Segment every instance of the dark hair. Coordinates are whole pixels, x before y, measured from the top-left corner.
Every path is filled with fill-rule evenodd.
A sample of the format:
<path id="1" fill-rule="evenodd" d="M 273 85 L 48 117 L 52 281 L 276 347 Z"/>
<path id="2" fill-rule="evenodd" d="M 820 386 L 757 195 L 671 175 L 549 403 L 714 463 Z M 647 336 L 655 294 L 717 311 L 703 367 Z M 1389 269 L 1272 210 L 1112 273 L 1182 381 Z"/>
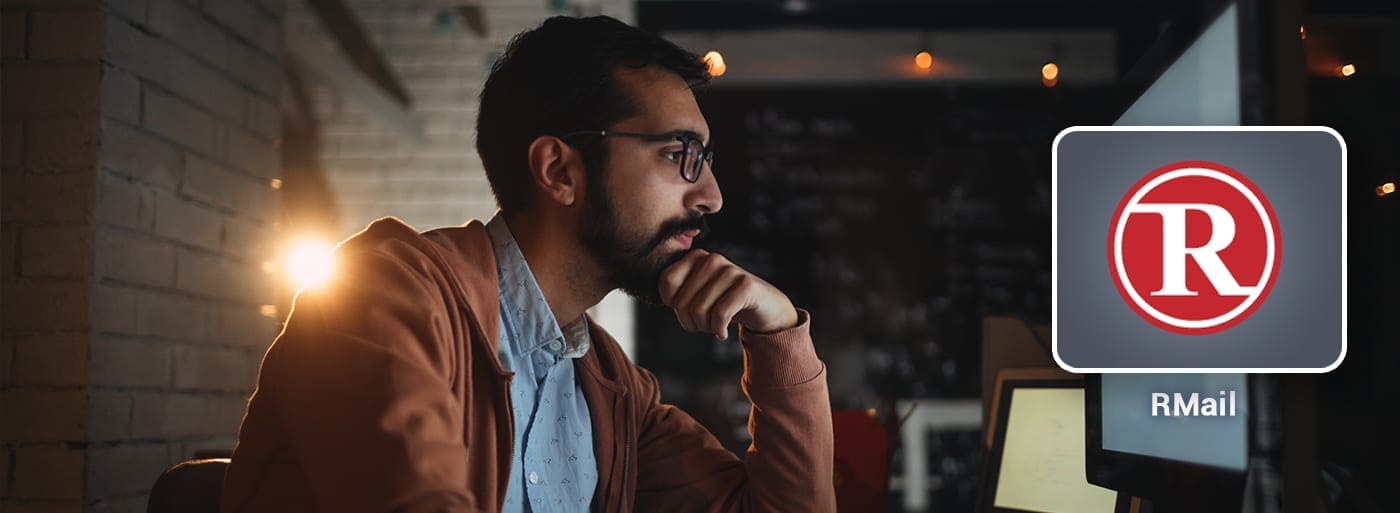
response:
<path id="1" fill-rule="evenodd" d="M 604 129 L 619 121 L 636 114 L 637 106 L 613 75 L 619 67 L 642 68 L 655 65 L 678 75 L 693 88 L 709 83 L 710 75 L 703 59 L 663 39 L 606 16 L 579 18 L 556 16 L 546 20 L 538 27 L 516 35 L 495 63 L 481 91 L 476 144 L 499 207 L 511 212 L 527 207 L 530 200 L 527 155 L 529 144 L 543 134 L 559 136 L 578 130 Z M 601 154 L 583 148 L 589 169 L 600 168 Z M 577 144 L 601 146 L 595 138 L 587 140 L 579 139 Z"/>

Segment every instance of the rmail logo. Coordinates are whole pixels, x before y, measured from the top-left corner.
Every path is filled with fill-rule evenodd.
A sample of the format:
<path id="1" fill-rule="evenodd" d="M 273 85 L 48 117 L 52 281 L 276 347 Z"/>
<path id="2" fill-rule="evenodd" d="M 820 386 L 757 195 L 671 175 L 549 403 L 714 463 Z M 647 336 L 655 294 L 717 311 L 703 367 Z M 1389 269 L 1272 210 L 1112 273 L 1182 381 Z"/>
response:
<path id="1" fill-rule="evenodd" d="M 1247 318 L 1265 300 L 1277 275 L 1281 254 L 1277 219 L 1267 199 L 1246 176 L 1228 167 L 1208 161 L 1185 161 L 1166 165 L 1147 174 L 1128 191 L 1119 203 L 1110 226 L 1107 247 L 1111 275 L 1119 293 L 1140 317 L 1160 328 L 1184 335 L 1204 335 L 1228 329 Z"/>
<path id="2" fill-rule="evenodd" d="M 1345 359 L 1347 344 L 1347 246 L 1346 145 L 1339 133 L 1326 127 L 1247 126 L 1111 126 L 1067 128 L 1053 141 L 1051 151 L 1051 354 L 1060 367 L 1075 373 L 1319 373 L 1334 369 Z"/>

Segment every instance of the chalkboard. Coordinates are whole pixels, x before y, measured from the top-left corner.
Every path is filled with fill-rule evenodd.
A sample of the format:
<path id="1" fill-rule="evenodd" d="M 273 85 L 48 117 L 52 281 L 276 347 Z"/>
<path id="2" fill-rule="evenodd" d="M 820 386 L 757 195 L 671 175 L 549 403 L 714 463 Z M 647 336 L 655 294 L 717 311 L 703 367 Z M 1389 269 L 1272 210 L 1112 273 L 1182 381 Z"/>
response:
<path id="1" fill-rule="evenodd" d="M 813 340 L 828 369 L 834 408 L 869 408 L 881 397 L 976 397 L 979 393 L 981 320 L 988 315 L 1019 316 L 1038 323 L 1048 322 L 1050 306 L 1050 144 L 1065 126 L 1104 122 L 1112 108 L 1106 91 L 947 87 L 908 89 L 717 89 L 699 97 L 715 147 L 714 172 L 724 196 L 723 210 L 710 218 L 713 233 L 699 245 L 718 252 L 783 289 L 798 306 L 811 311 Z M 741 448 L 747 406 L 734 383 L 743 366 L 737 341 L 719 343 L 680 331 L 669 310 L 641 307 L 638 329 L 638 361 L 661 378 L 665 399 L 681 405 L 704 422 L 724 423 Z"/>

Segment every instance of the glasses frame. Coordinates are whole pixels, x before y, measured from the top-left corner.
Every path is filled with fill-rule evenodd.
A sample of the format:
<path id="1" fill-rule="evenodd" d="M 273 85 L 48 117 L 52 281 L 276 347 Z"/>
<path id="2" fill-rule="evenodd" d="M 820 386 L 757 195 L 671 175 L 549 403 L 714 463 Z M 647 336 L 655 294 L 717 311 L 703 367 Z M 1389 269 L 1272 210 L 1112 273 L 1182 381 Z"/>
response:
<path id="1" fill-rule="evenodd" d="M 669 142 L 674 141 L 681 142 L 684 146 L 683 156 L 678 162 L 678 169 L 682 178 L 690 183 L 697 183 L 706 164 L 712 165 L 714 154 L 712 147 L 704 145 L 702 140 L 692 135 L 683 133 L 672 133 L 652 134 L 607 130 L 583 130 L 573 132 L 560 136 L 561 140 L 581 136 L 596 136 L 600 137 L 615 136 L 627 137 L 654 142 Z M 699 155 L 691 155 L 698 147 Z"/>

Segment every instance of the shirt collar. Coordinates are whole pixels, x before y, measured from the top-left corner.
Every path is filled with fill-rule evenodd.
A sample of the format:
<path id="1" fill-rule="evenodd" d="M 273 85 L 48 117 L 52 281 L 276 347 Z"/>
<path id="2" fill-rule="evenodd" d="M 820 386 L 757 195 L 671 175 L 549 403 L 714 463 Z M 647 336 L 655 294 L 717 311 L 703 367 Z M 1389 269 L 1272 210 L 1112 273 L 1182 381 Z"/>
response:
<path id="1" fill-rule="evenodd" d="M 560 328 L 502 214 L 499 210 L 487 225 L 496 260 L 500 288 L 499 297 L 503 319 L 512 326 L 516 336 L 507 338 L 509 343 L 515 345 L 518 354 L 527 354 L 541 348 L 560 357 L 575 358 L 585 355 L 591 345 L 587 319 L 584 315 Z"/>

